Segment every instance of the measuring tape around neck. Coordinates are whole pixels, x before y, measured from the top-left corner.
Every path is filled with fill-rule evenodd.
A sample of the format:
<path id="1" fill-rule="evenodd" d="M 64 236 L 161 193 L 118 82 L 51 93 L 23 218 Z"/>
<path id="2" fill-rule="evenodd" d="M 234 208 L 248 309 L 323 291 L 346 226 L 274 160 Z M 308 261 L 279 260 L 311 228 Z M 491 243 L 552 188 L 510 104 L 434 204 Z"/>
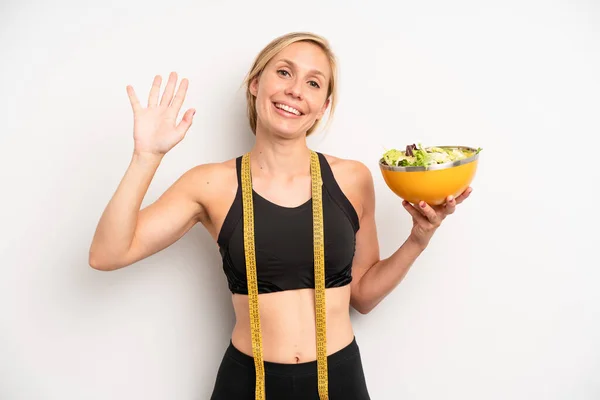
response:
<path id="1" fill-rule="evenodd" d="M 320 161 L 316 152 L 311 151 L 310 167 L 313 215 L 313 226 L 315 293 L 317 348 L 318 390 L 320 400 L 328 400 L 327 348 L 326 335 L 325 273 L 324 268 L 324 237 L 322 199 L 322 183 Z M 255 250 L 254 225 L 254 216 L 251 175 L 250 168 L 250 154 L 246 153 L 242 157 L 241 173 L 243 213 L 244 241 L 250 317 L 252 347 L 256 373 L 256 379 L 255 400 L 265 400 L 265 379 L 258 297 L 257 270 Z"/>

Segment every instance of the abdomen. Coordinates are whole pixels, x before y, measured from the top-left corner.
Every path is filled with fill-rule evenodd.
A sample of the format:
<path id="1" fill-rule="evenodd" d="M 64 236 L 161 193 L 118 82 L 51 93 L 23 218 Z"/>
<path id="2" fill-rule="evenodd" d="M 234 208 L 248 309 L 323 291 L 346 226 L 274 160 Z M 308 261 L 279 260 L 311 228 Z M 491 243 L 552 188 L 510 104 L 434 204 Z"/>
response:
<path id="1" fill-rule="evenodd" d="M 316 335 L 314 289 L 300 289 L 259 295 L 259 305 L 260 309 L 263 355 L 265 361 L 289 364 L 313 361 L 316 359 Z M 349 316 L 350 284 L 345 287 L 326 289 L 327 327 L 327 340 L 328 354 L 332 354 L 349 344 L 354 336 Z M 245 354 L 252 355 L 252 351 L 248 304 L 248 297 L 244 295 L 233 295 L 233 303 L 236 316 L 236 323 L 232 336 L 233 345 Z"/>

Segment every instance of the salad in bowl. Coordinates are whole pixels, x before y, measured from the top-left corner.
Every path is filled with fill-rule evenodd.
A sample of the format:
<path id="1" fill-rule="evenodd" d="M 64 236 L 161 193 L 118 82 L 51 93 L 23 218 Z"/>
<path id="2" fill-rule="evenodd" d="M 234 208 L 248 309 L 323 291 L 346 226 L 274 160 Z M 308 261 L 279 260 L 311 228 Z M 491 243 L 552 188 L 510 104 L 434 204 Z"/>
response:
<path id="1" fill-rule="evenodd" d="M 452 163 L 462 160 L 469 160 L 480 153 L 481 148 L 476 149 L 462 146 L 443 146 L 423 147 L 412 144 L 406 146 L 405 150 L 390 149 L 384 153 L 380 161 L 384 165 L 392 167 L 428 167 Z"/>
<path id="2" fill-rule="evenodd" d="M 394 149 L 386 150 L 379 161 L 380 170 L 387 185 L 396 195 L 414 204 L 424 201 L 431 205 L 442 205 L 449 195 L 456 197 L 469 187 L 476 173 L 481 148 L 462 146 L 439 146 L 423 147 L 422 145 L 410 144 L 403 150 Z"/>

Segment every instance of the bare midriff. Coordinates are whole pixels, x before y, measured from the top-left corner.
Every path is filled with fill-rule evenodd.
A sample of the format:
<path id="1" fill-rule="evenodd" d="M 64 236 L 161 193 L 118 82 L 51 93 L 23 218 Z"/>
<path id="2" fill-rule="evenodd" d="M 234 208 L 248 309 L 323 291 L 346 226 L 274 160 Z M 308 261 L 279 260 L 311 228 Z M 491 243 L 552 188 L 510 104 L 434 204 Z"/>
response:
<path id="1" fill-rule="evenodd" d="M 315 361 L 317 356 L 314 289 L 300 289 L 259 295 L 260 316 L 262 337 L 263 357 L 264 361 L 286 364 L 294 364 Z M 337 352 L 352 342 L 354 335 L 350 319 L 349 309 L 350 295 L 350 285 L 338 288 L 326 289 L 326 296 L 327 350 L 328 355 Z M 248 296 L 233 294 L 232 300 L 236 317 L 236 322 L 232 335 L 232 344 L 243 353 L 252 356 L 252 347 L 249 316 Z"/>

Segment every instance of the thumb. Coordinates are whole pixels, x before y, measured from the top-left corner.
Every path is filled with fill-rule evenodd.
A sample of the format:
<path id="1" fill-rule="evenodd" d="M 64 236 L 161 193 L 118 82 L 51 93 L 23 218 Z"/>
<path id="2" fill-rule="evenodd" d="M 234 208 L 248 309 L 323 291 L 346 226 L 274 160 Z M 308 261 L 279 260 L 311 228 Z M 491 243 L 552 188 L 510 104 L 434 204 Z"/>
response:
<path id="1" fill-rule="evenodd" d="M 187 110 L 179 124 L 177 125 L 176 129 L 178 133 L 179 134 L 183 136 L 188 130 L 192 124 L 194 115 L 196 111 L 195 109 L 190 109 L 188 110 Z"/>

